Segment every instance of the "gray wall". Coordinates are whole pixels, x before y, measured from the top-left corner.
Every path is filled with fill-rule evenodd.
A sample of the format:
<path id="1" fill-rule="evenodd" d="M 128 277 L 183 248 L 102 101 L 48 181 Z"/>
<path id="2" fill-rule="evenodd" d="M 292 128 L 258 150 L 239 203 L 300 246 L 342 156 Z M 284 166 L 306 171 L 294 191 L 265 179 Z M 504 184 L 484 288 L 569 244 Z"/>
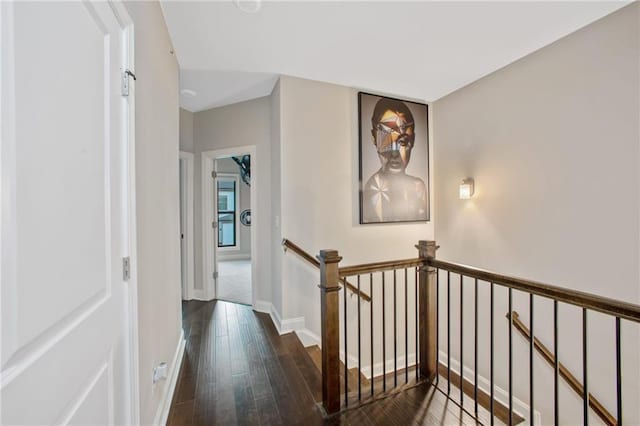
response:
<path id="1" fill-rule="evenodd" d="M 179 127 L 178 108 L 178 64 L 175 56 L 170 53 L 172 47 L 159 2 L 127 2 L 126 6 L 135 24 L 135 70 L 138 78 L 135 83 L 136 207 L 137 231 L 136 235 L 138 303 L 140 418 L 141 424 L 151 424 L 161 408 L 160 404 L 169 381 L 160 381 L 152 385 L 152 368 L 161 362 L 171 363 L 178 346 L 181 328 L 180 279 L 178 152 Z"/>
<path id="2" fill-rule="evenodd" d="M 195 203 L 195 265 L 196 289 L 203 289 L 202 228 L 201 178 L 201 152 L 206 151 L 223 149 L 241 146 L 256 145 L 256 158 L 252 158 L 252 169 L 257 170 L 252 176 L 252 185 L 256 185 L 257 197 L 257 206 L 252 206 L 252 226 L 257 226 L 257 252 L 253 260 L 256 268 L 257 286 L 255 297 L 259 300 L 271 300 L 271 226 L 271 150 L 270 146 L 271 124 L 270 98 L 264 97 L 244 102 L 194 113 L 195 171 L 194 193 Z"/>
<path id="3" fill-rule="evenodd" d="M 251 202 L 250 198 L 251 188 L 243 182 L 240 176 L 239 167 L 235 161 L 230 158 L 216 159 L 216 171 L 219 173 L 227 173 L 236 175 L 238 178 L 239 204 L 238 208 L 240 212 L 251 207 Z M 239 224 L 238 250 L 228 251 L 218 250 L 219 260 L 243 258 L 249 259 L 251 256 L 251 227 Z"/>
<path id="4" fill-rule="evenodd" d="M 343 257 L 342 265 L 412 257 L 416 255 L 415 245 L 419 239 L 433 239 L 433 222 L 368 225 L 359 225 L 357 89 L 286 76 L 280 78 L 280 94 L 281 212 L 281 233 L 314 256 L 322 249 L 337 249 Z M 320 335 L 319 291 L 317 291 L 318 271 L 288 251 L 284 256 L 282 263 L 282 292 L 283 306 L 280 312 L 283 318 L 304 318 L 306 327 L 313 334 Z"/>
<path id="5" fill-rule="evenodd" d="M 180 124 L 179 127 L 180 151 L 183 151 L 193 153 L 194 151 L 194 114 L 191 112 L 181 108 L 179 110 L 179 120 Z"/>
<path id="6" fill-rule="evenodd" d="M 639 10 L 637 2 L 434 103 L 436 204 L 436 240 L 441 246 L 438 257 L 632 302 L 640 302 L 639 270 L 640 165 L 639 132 L 640 101 Z M 615 414 L 614 321 L 594 318 L 590 324 L 590 390 Z M 581 324 L 579 311 L 560 306 L 560 360 L 581 378 Z M 638 424 L 638 331 L 622 330 L 626 360 L 625 408 L 628 423 Z M 537 407 L 543 411 L 543 424 L 552 422 L 553 370 L 537 361 Z M 553 345 L 551 305 L 540 300 L 536 314 L 536 333 L 548 347 Z M 580 403 L 564 386 L 560 424 L 570 424 L 581 418 Z M 496 305 L 497 345 L 506 348 L 506 296 L 501 292 Z M 458 200 L 458 184 L 466 177 L 476 178 L 476 194 L 470 201 Z M 497 384 L 506 390 L 507 351 L 496 351 Z M 515 376 L 515 396 L 528 402 L 528 372 Z M 514 306 L 528 324 L 528 299 L 516 293 Z M 514 355 L 518 361 L 527 360 L 527 345 L 517 338 Z M 481 374 L 488 378 L 488 363 L 482 362 Z M 516 366 L 517 371 L 528 371 L 528 362 Z M 488 330 L 481 328 L 481 339 L 488 339 Z M 489 323 L 486 312 L 480 316 L 483 324 Z M 487 303 L 487 293 L 483 290 L 481 302 Z M 459 350 L 454 343 L 451 351 L 455 357 Z"/>

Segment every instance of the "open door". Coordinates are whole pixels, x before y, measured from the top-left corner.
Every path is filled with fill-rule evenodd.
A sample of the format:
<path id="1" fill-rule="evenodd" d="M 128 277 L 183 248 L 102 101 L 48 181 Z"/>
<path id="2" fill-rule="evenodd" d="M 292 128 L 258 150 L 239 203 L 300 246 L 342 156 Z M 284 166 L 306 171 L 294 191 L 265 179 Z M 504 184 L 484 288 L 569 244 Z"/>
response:
<path id="1" fill-rule="evenodd" d="M 121 4 L 76 2 L 1 2 L 0 7 L 1 46 L 2 189 L 1 256 L 1 416 L 1 424 L 130 424 L 134 422 L 131 385 L 135 372 L 131 371 L 129 339 L 128 269 L 130 212 L 129 201 L 129 104 L 134 88 L 126 95 L 126 86 L 134 82 L 127 74 L 131 31 L 130 21 Z"/>

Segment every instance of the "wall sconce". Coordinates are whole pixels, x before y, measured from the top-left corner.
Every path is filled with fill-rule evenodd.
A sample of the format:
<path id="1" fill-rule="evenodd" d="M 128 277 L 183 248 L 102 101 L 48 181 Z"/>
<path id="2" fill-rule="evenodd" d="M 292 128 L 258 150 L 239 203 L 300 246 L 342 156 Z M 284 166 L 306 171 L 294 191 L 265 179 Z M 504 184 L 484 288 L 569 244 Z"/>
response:
<path id="1" fill-rule="evenodd" d="M 469 199 L 473 196 L 474 192 L 474 180 L 471 178 L 467 178 L 462 181 L 462 182 L 459 187 L 459 198 L 462 199 Z"/>

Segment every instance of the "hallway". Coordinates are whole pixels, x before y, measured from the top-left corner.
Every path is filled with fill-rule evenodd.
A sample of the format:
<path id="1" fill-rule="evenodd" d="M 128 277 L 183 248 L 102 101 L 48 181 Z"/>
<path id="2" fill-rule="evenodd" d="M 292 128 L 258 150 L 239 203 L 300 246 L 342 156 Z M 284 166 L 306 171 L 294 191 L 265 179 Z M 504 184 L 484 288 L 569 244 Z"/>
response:
<path id="1" fill-rule="evenodd" d="M 247 306 L 221 301 L 205 302 L 192 301 L 183 303 L 183 325 L 187 341 L 185 353 L 168 421 L 168 425 L 255 424 L 428 424 L 456 424 L 475 425 L 476 421 L 428 385 L 421 385 L 380 401 L 354 409 L 328 420 L 323 419 L 317 401 L 321 401 L 321 375 L 294 332 L 279 336 L 268 315 L 254 312 Z"/>

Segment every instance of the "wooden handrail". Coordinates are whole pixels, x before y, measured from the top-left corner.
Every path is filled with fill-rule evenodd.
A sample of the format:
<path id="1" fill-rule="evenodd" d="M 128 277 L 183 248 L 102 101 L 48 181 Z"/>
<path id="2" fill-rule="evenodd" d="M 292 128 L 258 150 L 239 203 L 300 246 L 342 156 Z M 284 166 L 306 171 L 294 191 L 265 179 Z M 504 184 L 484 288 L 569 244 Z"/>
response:
<path id="1" fill-rule="evenodd" d="M 633 304 L 574 290 L 505 275 L 465 265 L 448 262 L 436 259 L 428 259 L 427 265 L 438 268 L 507 287 L 577 306 L 583 307 L 617 317 L 622 318 L 636 322 L 640 322 L 640 306 Z"/>
<path id="2" fill-rule="evenodd" d="M 606 408 L 589 392 L 589 405 L 605 424 L 612 426 L 618 425 L 614 416 L 610 414 Z M 559 374 L 582 399 L 584 393 L 584 386 L 560 361 L 558 364 Z M 539 339 L 534 336 L 534 346 L 537 350 L 551 367 L 555 366 L 555 356 Z M 531 332 L 519 318 L 519 314 L 514 310 L 512 313 L 512 322 L 516 329 L 528 340 L 530 340 Z M 505 315 L 509 319 L 509 312 Z"/>
<path id="3" fill-rule="evenodd" d="M 298 255 L 309 263 L 318 268 L 320 268 L 320 264 L 319 261 L 297 245 L 286 238 L 282 240 L 282 244 L 285 248 L 290 250 Z M 340 282 L 348 288 L 351 292 L 355 294 L 361 298 L 365 301 L 370 302 L 371 298 L 368 294 L 359 289 L 355 286 L 349 282 L 345 278 L 341 278 Z"/>
<path id="4" fill-rule="evenodd" d="M 371 263 L 348 266 L 339 268 L 340 275 L 344 277 L 383 271 L 425 266 L 426 264 L 426 259 L 418 258 L 409 259 L 386 261 Z"/>

